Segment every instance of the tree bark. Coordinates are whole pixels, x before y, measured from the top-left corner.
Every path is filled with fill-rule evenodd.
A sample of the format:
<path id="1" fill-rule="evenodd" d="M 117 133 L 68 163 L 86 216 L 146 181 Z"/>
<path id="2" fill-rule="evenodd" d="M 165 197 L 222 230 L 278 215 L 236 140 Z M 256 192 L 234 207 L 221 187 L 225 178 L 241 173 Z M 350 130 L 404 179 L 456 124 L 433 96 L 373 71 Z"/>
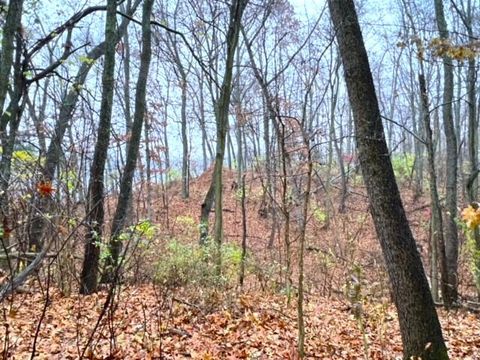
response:
<path id="1" fill-rule="evenodd" d="M 429 185 L 431 202 L 431 246 L 432 250 L 431 259 L 431 273 L 432 293 L 435 300 L 438 300 L 438 259 L 440 258 L 442 278 L 446 276 L 446 266 L 445 247 L 443 231 L 443 222 L 439 197 L 438 192 L 433 141 L 433 133 L 431 127 L 431 123 L 428 98 L 425 77 L 422 69 L 419 78 L 420 92 L 421 100 L 423 121 L 425 132 L 425 138 L 428 161 Z M 446 283 L 444 280 L 442 284 Z"/>
<path id="2" fill-rule="evenodd" d="M 377 235 L 381 245 L 393 291 L 394 302 L 397 308 L 404 350 L 404 358 L 408 359 L 413 356 L 419 356 L 423 359 L 449 359 L 436 312 L 422 264 L 403 206 L 390 159 L 370 67 L 353 0 L 328 0 L 332 20 L 337 32 L 337 36 L 350 103 L 353 111 L 358 154 L 363 176 L 370 202 L 370 207 Z"/>
<path id="3" fill-rule="evenodd" d="M 443 297 L 444 303 L 447 308 L 457 301 L 458 293 L 457 289 L 458 285 L 458 235 L 457 226 L 455 220 L 457 216 L 457 142 L 453 118 L 452 107 L 454 87 L 453 66 L 452 59 L 444 55 L 443 60 L 444 86 L 443 99 L 443 117 L 447 156 L 446 163 L 446 185 L 445 206 L 446 210 L 445 227 L 445 250 L 447 265 L 447 274 L 446 278 L 447 284 L 443 285 L 444 290 Z M 448 39 L 449 35 L 445 18 L 443 6 L 443 0 L 434 0 L 437 25 L 441 39 Z"/>
<path id="4" fill-rule="evenodd" d="M 205 241 L 206 228 L 208 230 L 208 216 L 212 207 L 213 199 L 215 200 L 215 223 L 214 238 L 216 243 L 220 245 L 223 239 L 223 203 L 222 199 L 223 191 L 223 180 L 222 173 L 228 127 L 228 116 L 232 84 L 232 78 L 234 57 L 238 42 L 242 16 L 248 0 L 234 0 L 230 7 L 230 16 L 228 32 L 226 36 L 227 50 L 225 71 L 220 91 L 220 95 L 215 105 L 216 131 L 217 138 L 216 153 L 214 169 L 211 186 L 202 205 L 201 220 L 201 244 Z"/>
<path id="5" fill-rule="evenodd" d="M 3 27 L 2 42 L 0 65 L 0 114 L 3 114 L 6 96 L 7 94 L 10 74 L 14 59 L 13 59 L 15 47 L 15 37 L 17 33 L 19 33 L 21 25 L 21 19 L 23 8 L 23 0 L 19 0 L 15 1 L 10 1 L 6 18 L 5 23 Z"/>
<path id="6" fill-rule="evenodd" d="M 23 7 L 23 0 L 10 2 L 7 14 L 3 28 L 3 34 L 0 61 L 0 135 L 2 150 L 0 162 L 0 224 L 2 231 L 1 240 L 2 246 L 5 250 L 9 245 L 9 238 L 6 229 L 10 226 L 9 222 L 9 208 L 8 187 L 10 182 L 12 154 L 18 126 L 20 121 L 21 111 L 19 102 L 22 94 L 23 80 L 22 67 L 20 62 L 22 51 L 22 37 L 20 36 L 21 22 Z M 9 89 L 12 89 L 12 98 L 6 111 L 4 111 L 6 97 Z M 9 86 L 12 67 L 15 65 L 14 73 L 13 86 Z M 10 124 L 10 135 L 7 130 L 8 124 Z"/>
<path id="7" fill-rule="evenodd" d="M 151 58 L 151 29 L 150 18 L 154 0 L 145 0 L 143 5 L 142 26 L 142 48 L 140 58 L 140 65 L 135 97 L 135 106 L 131 137 L 128 145 L 128 149 L 125 167 L 121 179 L 119 197 L 112 224 L 111 237 L 109 245 L 111 257 L 107 258 L 103 282 L 114 282 L 115 269 L 120 264 L 120 255 L 122 247 L 121 234 L 125 227 L 125 223 L 127 218 L 127 212 L 132 193 L 132 184 L 137 162 L 143 125 L 146 109 L 146 88 Z"/>
<path id="8" fill-rule="evenodd" d="M 117 9 L 116 0 L 108 0 L 107 5 L 107 11 L 105 27 L 105 59 L 102 80 L 102 95 L 97 140 L 90 172 L 90 176 L 87 205 L 87 216 L 85 222 L 87 227 L 87 231 L 85 241 L 85 251 L 80 283 L 80 294 L 89 294 L 95 292 L 97 288 L 98 278 L 98 267 L 100 251 L 99 243 L 102 239 L 104 216 L 104 173 L 108 152 L 110 138 L 114 83 L 116 36 L 116 11 Z"/>

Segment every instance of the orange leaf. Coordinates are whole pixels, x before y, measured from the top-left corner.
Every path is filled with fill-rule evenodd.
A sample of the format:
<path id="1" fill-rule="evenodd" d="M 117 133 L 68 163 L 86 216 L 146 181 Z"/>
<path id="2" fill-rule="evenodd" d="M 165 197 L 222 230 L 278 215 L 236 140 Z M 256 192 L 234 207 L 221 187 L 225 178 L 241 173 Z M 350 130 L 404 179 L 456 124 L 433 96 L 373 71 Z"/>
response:
<path id="1" fill-rule="evenodd" d="M 43 197 L 47 197 L 52 195 L 53 194 L 55 190 L 53 187 L 51 182 L 49 181 L 42 181 L 38 183 L 37 184 L 37 190 L 39 194 Z"/>

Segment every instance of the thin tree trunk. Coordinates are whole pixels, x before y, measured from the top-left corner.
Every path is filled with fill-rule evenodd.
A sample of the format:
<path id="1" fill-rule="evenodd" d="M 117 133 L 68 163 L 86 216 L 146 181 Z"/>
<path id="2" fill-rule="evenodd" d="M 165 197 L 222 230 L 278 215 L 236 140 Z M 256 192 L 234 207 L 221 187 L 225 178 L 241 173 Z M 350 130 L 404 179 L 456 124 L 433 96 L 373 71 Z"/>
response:
<path id="1" fill-rule="evenodd" d="M 188 88 L 187 77 L 187 70 L 182 62 L 179 51 L 176 36 L 168 34 L 168 42 L 170 49 L 171 56 L 175 65 L 177 77 L 181 91 L 181 106 L 180 110 L 181 116 L 181 128 L 182 150 L 182 198 L 186 200 L 189 196 L 189 149 L 187 129 L 187 92 Z M 175 22 L 177 14 L 175 11 Z"/>
<path id="2" fill-rule="evenodd" d="M 223 178 L 222 173 L 228 127 L 228 113 L 230 101 L 232 82 L 233 65 L 235 53 L 237 47 L 242 16 L 248 0 L 234 0 L 230 7 L 230 18 L 228 31 L 226 36 L 227 50 L 225 71 L 223 81 L 220 90 L 220 95 L 215 105 L 216 131 L 217 138 L 216 153 L 214 169 L 211 186 L 202 205 L 201 218 L 201 237 L 200 242 L 204 244 L 208 231 L 208 217 L 215 198 L 215 225 L 214 238 L 218 247 L 222 243 L 223 235 Z M 219 256 L 218 261 L 221 261 Z"/>
<path id="3" fill-rule="evenodd" d="M 467 91 L 468 95 L 467 99 L 468 109 L 468 147 L 470 167 L 470 173 L 466 184 L 468 198 L 470 202 L 476 201 L 478 194 L 478 175 L 479 171 L 478 162 L 478 128 L 476 102 L 476 80 L 477 76 L 476 69 L 476 63 L 475 59 L 471 59 L 468 64 L 467 85 Z"/>
<path id="4" fill-rule="evenodd" d="M 454 90 L 453 65 L 451 57 L 445 56 L 443 58 L 444 83 L 443 102 L 443 117 L 447 156 L 446 165 L 446 190 L 445 203 L 446 213 L 445 236 L 445 248 L 447 272 L 445 279 L 447 283 L 442 285 L 444 303 L 447 308 L 457 301 L 458 294 L 457 290 L 458 284 L 458 235 L 457 226 L 455 220 L 457 216 L 457 141 L 452 111 L 452 106 Z M 443 8 L 443 0 L 434 0 L 437 25 L 439 32 L 441 38 L 447 40 L 449 36 Z"/>
<path id="5" fill-rule="evenodd" d="M 187 80 L 185 72 L 182 67 L 181 76 L 182 76 L 181 81 L 182 82 L 181 87 L 181 129 L 182 147 L 183 151 L 182 156 L 182 198 L 186 200 L 189 196 L 189 150 L 188 146 L 187 125 L 187 116 L 186 112 L 187 102 Z"/>
<path id="6" fill-rule="evenodd" d="M 144 137 L 145 141 L 145 154 L 146 168 L 147 204 L 147 218 L 152 220 L 153 200 L 152 202 L 153 197 L 152 188 L 151 153 L 150 137 L 151 129 L 150 117 L 147 112 L 145 115 Z"/>
<path id="7" fill-rule="evenodd" d="M 241 259 L 240 270 L 239 283 L 242 288 L 244 283 L 245 269 L 246 256 L 247 248 L 247 222 L 246 209 L 245 200 L 246 196 L 245 179 L 246 175 L 244 173 L 241 178 L 241 187 L 242 191 L 241 200 L 242 222 L 242 252 Z"/>
<path id="8" fill-rule="evenodd" d="M 111 122 L 113 100 L 115 60 L 116 34 L 116 11 L 117 9 L 116 0 L 108 0 L 107 5 L 107 11 L 105 29 L 105 59 L 102 80 L 102 94 L 98 132 L 90 175 L 87 206 L 87 216 L 85 222 L 87 228 L 84 259 L 80 282 L 80 294 L 89 294 L 95 292 L 97 288 L 98 278 L 97 280 L 100 249 L 99 244 L 102 240 L 104 216 L 104 174 L 110 140 Z"/>
<path id="9" fill-rule="evenodd" d="M 2 148 L 2 152 L 0 162 L 0 225 L 2 229 L 1 242 L 3 250 L 9 247 L 8 227 L 12 226 L 9 219 L 9 204 L 8 189 L 10 182 L 12 154 L 22 110 L 20 103 L 23 89 L 23 78 L 21 62 L 22 47 L 21 22 L 23 7 L 23 0 L 14 1 L 9 4 L 2 35 L 2 44 L 0 60 L 0 136 Z M 6 97 L 9 89 L 12 89 L 12 96 L 8 108 L 4 111 Z M 11 70 L 14 64 L 14 71 L 13 86 L 9 86 Z M 10 133 L 7 135 L 7 128 L 10 123 Z"/>
<path id="10" fill-rule="evenodd" d="M 146 110 L 146 89 L 151 58 L 151 28 L 150 19 L 154 0 L 145 0 L 143 5 L 142 24 L 142 48 L 140 58 L 140 64 L 135 97 L 135 107 L 132 128 L 132 134 L 129 142 L 126 162 L 120 183 L 120 191 L 117 205 L 112 223 L 111 236 L 109 245 L 111 258 L 107 258 L 104 281 L 109 282 L 114 281 L 115 270 L 120 262 L 120 255 L 122 247 L 121 238 L 121 234 L 125 227 L 127 216 L 127 212 L 132 193 L 132 184 L 137 163 L 142 131 Z"/>
<path id="11" fill-rule="evenodd" d="M 129 34 L 126 28 L 123 35 L 124 47 L 123 45 L 124 53 L 124 66 L 123 66 L 125 82 L 124 87 L 124 100 L 125 118 L 126 132 L 128 136 L 131 133 L 132 123 L 131 113 L 130 98 L 130 66 L 131 58 L 130 45 Z M 129 0 L 127 4 L 127 9 L 129 9 L 131 4 Z"/>
<path id="12" fill-rule="evenodd" d="M 312 153 L 310 146 L 309 135 L 303 131 L 303 138 L 305 150 L 307 154 L 306 164 L 307 168 L 306 181 L 303 203 L 303 210 L 299 241 L 299 254 L 298 252 L 299 260 L 298 269 L 299 273 L 298 278 L 297 318 L 298 326 L 298 354 L 301 359 L 303 359 L 305 355 L 305 351 L 304 347 L 305 343 L 305 333 L 304 312 L 304 308 L 303 304 L 304 300 L 304 257 L 306 236 L 308 216 L 311 192 L 311 188 L 313 168 Z"/>
<path id="13" fill-rule="evenodd" d="M 15 37 L 20 33 L 21 25 L 21 20 L 23 8 L 23 0 L 17 0 L 15 1 L 10 1 L 8 8 L 7 14 L 3 28 L 2 37 L 2 43 L 0 63 L 0 114 L 3 115 L 6 97 L 9 87 L 9 79 L 12 66 L 14 61 Z"/>
<path id="14" fill-rule="evenodd" d="M 438 301 L 438 270 L 437 261 L 441 258 L 442 276 L 445 276 L 444 270 L 446 266 L 445 261 L 445 252 L 441 250 L 445 248 L 443 233 L 443 222 L 439 197 L 437 187 L 437 182 L 435 164 L 435 159 L 433 145 L 433 136 L 431 128 L 431 124 L 428 97 L 426 86 L 425 77 L 422 71 L 419 76 L 419 80 L 423 120 L 425 132 L 425 137 L 428 161 L 429 183 L 431 203 L 431 244 L 432 252 L 431 256 L 432 260 L 431 272 L 432 292 L 434 300 Z"/>

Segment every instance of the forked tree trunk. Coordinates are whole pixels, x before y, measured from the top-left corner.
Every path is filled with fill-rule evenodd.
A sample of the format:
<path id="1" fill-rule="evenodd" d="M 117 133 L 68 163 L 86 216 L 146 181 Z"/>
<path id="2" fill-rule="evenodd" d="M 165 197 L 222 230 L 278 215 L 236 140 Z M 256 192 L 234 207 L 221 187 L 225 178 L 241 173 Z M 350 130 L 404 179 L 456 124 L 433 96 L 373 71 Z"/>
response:
<path id="1" fill-rule="evenodd" d="M 121 263 L 121 252 L 122 248 L 121 235 L 126 225 L 128 207 L 132 194 L 132 185 L 138 157 L 143 125 L 146 109 L 146 86 L 148 81 L 148 77 L 151 58 L 151 29 L 150 18 L 154 0 L 145 0 L 143 5 L 142 26 L 142 48 L 140 58 L 140 66 L 138 76 L 135 98 L 135 105 L 131 136 L 128 145 L 128 149 L 125 167 L 120 182 L 120 191 L 117 205 L 112 224 L 111 237 L 109 245 L 111 257 L 107 259 L 105 272 L 103 280 L 106 282 L 112 282 L 116 281 L 115 275 L 119 272 L 115 270 Z"/>
<path id="2" fill-rule="evenodd" d="M 330 13 L 336 31 L 350 103 L 353 111 L 358 154 L 364 180 L 370 200 L 370 208 L 378 237 L 381 245 L 393 292 L 394 301 L 397 308 L 404 350 L 404 358 L 408 359 L 414 356 L 427 360 L 448 359 L 447 351 L 419 253 L 407 220 L 391 164 L 370 67 L 353 0 L 329 0 Z"/>
<path id="3" fill-rule="evenodd" d="M 234 0 L 230 8 L 230 18 L 228 31 L 226 35 L 227 51 L 224 78 L 220 90 L 220 95 L 215 105 L 216 132 L 217 138 L 215 163 L 211 185 L 202 204 L 201 215 L 200 243 L 205 243 L 208 233 L 208 219 L 213 203 L 215 199 L 215 224 L 214 239 L 219 247 L 223 239 L 223 202 L 222 198 L 223 192 L 223 178 L 222 174 L 228 126 L 228 114 L 232 87 L 233 67 L 235 52 L 237 47 L 241 23 L 242 15 L 249 0 Z"/>

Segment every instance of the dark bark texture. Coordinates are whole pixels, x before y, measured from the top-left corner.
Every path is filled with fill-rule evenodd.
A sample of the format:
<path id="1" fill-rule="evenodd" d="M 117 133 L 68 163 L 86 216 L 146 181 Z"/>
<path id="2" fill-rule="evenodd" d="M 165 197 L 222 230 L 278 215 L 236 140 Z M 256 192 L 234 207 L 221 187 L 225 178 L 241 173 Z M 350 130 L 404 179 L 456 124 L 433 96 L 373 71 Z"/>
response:
<path id="1" fill-rule="evenodd" d="M 98 267 L 100 251 L 99 243 L 102 239 L 102 234 L 104 218 L 104 173 L 107 157 L 110 137 L 114 82 L 116 35 L 116 0 L 108 0 L 107 7 L 107 13 L 105 29 L 105 41 L 106 45 L 104 66 L 102 78 L 102 94 L 98 132 L 90 174 L 87 207 L 87 216 L 85 221 L 87 228 L 84 259 L 81 276 L 80 294 L 89 294 L 96 291 L 98 280 Z"/>
<path id="2" fill-rule="evenodd" d="M 215 243 L 220 244 L 223 238 L 223 221 L 222 210 L 223 202 L 222 198 L 223 194 L 223 180 L 222 173 L 228 127 L 228 120 L 230 100 L 232 89 L 233 68 L 235 52 L 237 47 L 243 13 L 248 3 L 248 0 L 234 0 L 230 7 L 230 15 L 228 31 L 226 35 L 226 40 L 227 48 L 225 70 L 222 84 L 220 88 L 220 95 L 215 104 L 215 113 L 217 141 L 214 169 L 211 185 L 202 204 L 201 217 L 200 243 L 205 243 L 208 232 L 208 217 L 214 200 L 215 204 Z"/>
<path id="3" fill-rule="evenodd" d="M 457 299 L 458 276 L 457 272 L 458 268 L 458 234 L 456 222 L 457 212 L 457 144 L 456 133 L 453 118 L 453 112 L 452 108 L 454 89 L 453 62 L 450 57 L 444 55 L 443 62 L 444 84 L 442 111 L 446 144 L 446 151 L 447 155 L 446 164 L 446 183 L 445 206 L 446 210 L 445 225 L 445 252 L 447 265 L 446 276 L 442 276 L 442 295 L 446 307 L 450 307 Z M 439 34 L 442 39 L 448 39 L 449 35 L 445 18 L 443 6 L 443 0 L 435 0 L 435 10 Z"/>
<path id="4" fill-rule="evenodd" d="M 113 270 L 120 264 L 120 255 L 122 247 L 121 236 L 126 224 L 126 219 L 132 193 L 132 184 L 137 162 L 143 125 L 146 109 L 146 89 L 151 57 L 151 30 L 150 17 L 152 12 L 153 0 L 145 0 L 143 8 L 142 23 L 142 49 L 140 59 L 141 60 L 136 91 L 134 117 L 132 128 L 131 137 L 128 145 L 128 149 L 125 167 L 121 179 L 119 197 L 112 225 L 111 234 L 110 249 L 111 257 L 107 259 L 107 265 L 103 281 L 110 282 L 115 280 L 114 275 L 119 272 Z"/>
<path id="5" fill-rule="evenodd" d="M 374 222 L 377 235 L 381 245 L 393 292 L 394 301 L 397 308 L 404 350 L 405 359 L 415 356 L 426 359 L 448 359 L 446 347 L 419 253 L 408 223 L 394 175 L 386 142 L 373 80 L 353 0 L 328 0 L 332 20 L 337 33 L 337 37 L 344 70 L 344 74 L 354 118 L 358 154 L 364 180 L 370 201 L 370 209 Z"/>

